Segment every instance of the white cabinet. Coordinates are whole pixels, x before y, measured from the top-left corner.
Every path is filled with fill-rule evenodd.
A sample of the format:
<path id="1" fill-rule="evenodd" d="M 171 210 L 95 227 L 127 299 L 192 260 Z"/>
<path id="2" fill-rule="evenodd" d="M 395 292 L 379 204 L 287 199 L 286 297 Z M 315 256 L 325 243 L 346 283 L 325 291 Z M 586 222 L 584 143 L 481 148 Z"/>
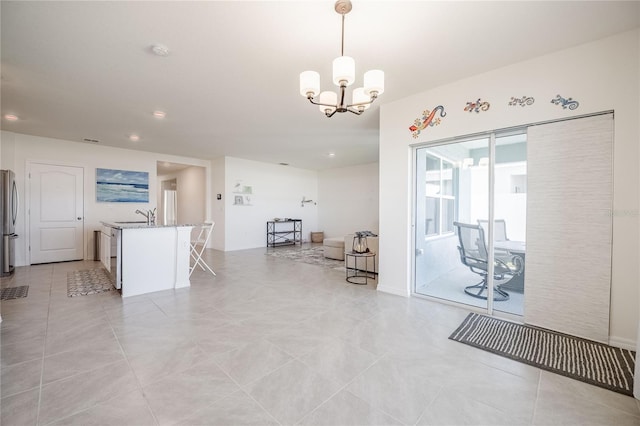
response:
<path id="1" fill-rule="evenodd" d="M 100 249 L 100 260 L 102 264 L 108 272 L 111 272 L 111 228 L 109 227 L 103 226 L 101 230 Z"/>
<path id="2" fill-rule="evenodd" d="M 115 288 L 120 290 L 123 297 L 133 296 L 158 291 L 190 286 L 189 276 L 190 254 L 190 241 L 191 225 L 171 226 L 103 222 L 102 248 L 101 261 L 110 274 Z"/>

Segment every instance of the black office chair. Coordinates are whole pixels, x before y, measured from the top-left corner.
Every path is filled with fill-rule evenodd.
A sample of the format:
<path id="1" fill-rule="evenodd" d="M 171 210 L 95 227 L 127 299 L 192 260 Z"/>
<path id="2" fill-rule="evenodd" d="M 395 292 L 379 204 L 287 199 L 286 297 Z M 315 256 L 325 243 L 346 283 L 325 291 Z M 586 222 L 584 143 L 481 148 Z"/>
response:
<path id="1" fill-rule="evenodd" d="M 487 287 L 488 265 L 488 255 L 483 228 L 479 225 L 466 224 L 457 222 L 453 222 L 456 227 L 460 243 L 458 247 L 461 261 L 465 266 L 469 267 L 472 272 L 478 274 L 482 277 L 482 281 L 474 285 L 465 287 L 465 293 L 476 298 L 487 299 L 486 291 Z M 503 281 L 499 283 L 494 283 L 494 290 L 493 301 L 505 301 L 509 299 L 509 294 L 500 288 L 500 284 L 504 284 L 514 277 L 522 272 L 524 264 L 520 256 L 514 255 L 509 259 L 494 259 L 494 280 Z"/>

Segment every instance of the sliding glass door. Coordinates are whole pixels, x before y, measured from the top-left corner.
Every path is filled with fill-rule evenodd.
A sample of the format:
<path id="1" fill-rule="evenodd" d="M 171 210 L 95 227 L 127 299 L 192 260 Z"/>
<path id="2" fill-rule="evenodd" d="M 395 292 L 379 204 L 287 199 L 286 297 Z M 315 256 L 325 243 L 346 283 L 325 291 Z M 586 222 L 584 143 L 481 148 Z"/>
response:
<path id="1" fill-rule="evenodd" d="M 415 230 L 414 293 L 490 310 L 497 310 L 517 315 L 523 314 L 526 196 L 526 133 L 514 135 L 492 135 L 417 148 L 415 152 Z"/>
<path id="2" fill-rule="evenodd" d="M 477 224 L 476 220 L 488 216 L 488 158 L 473 155 L 478 152 L 487 152 L 489 145 L 488 137 L 472 140 L 420 148 L 416 149 L 415 238 L 415 293 L 484 308 L 488 305 L 486 299 L 470 296 L 464 291 L 467 286 L 475 285 L 483 280 L 482 275 L 476 273 L 463 264 L 457 227 L 459 222 Z"/>
<path id="3" fill-rule="evenodd" d="M 493 237 L 493 246 L 496 269 L 510 270 L 502 276 L 495 274 L 494 284 L 509 295 L 509 301 L 495 301 L 492 308 L 496 311 L 522 316 L 524 312 L 526 241 L 527 175 L 527 150 L 526 133 L 495 137 L 495 161 L 493 161 L 494 178 L 493 193 L 493 216 L 494 220 Z"/>

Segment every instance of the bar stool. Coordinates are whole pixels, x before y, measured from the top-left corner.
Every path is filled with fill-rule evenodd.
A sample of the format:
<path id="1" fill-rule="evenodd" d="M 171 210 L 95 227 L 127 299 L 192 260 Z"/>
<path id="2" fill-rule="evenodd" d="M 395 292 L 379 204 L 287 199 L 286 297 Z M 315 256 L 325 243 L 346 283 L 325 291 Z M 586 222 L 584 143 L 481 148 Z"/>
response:
<path id="1" fill-rule="evenodd" d="M 191 248 L 190 253 L 195 262 L 194 264 L 190 269 L 189 277 L 193 272 L 197 265 L 205 272 L 205 268 L 215 276 L 217 275 L 202 258 L 202 256 L 210 238 L 213 229 L 215 224 L 214 222 L 210 223 L 205 223 L 196 227 L 197 237 L 191 240 L 190 244 Z"/>

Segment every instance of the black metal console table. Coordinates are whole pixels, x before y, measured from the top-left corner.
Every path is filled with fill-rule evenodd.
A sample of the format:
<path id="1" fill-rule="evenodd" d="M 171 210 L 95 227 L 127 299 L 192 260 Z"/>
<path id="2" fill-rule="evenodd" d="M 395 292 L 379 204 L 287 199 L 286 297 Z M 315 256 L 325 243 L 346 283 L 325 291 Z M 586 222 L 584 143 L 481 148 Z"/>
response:
<path id="1" fill-rule="evenodd" d="M 267 247 L 274 247 L 282 245 L 287 245 L 302 244 L 302 220 L 298 219 L 287 219 L 289 220 L 273 221 L 267 221 L 266 226 Z"/>

